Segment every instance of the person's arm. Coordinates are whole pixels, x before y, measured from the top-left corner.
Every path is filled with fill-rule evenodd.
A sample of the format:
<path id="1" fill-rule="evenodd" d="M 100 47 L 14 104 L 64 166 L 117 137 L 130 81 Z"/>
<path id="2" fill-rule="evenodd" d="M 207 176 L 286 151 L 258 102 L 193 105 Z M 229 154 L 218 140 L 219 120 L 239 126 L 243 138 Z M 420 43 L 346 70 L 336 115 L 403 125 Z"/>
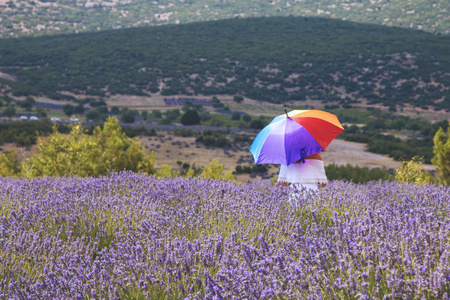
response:
<path id="1" fill-rule="evenodd" d="M 312 159 L 321 160 L 322 162 L 322 158 L 320 153 L 316 153 L 312 154 L 308 156 L 304 157 L 304 159 Z"/>

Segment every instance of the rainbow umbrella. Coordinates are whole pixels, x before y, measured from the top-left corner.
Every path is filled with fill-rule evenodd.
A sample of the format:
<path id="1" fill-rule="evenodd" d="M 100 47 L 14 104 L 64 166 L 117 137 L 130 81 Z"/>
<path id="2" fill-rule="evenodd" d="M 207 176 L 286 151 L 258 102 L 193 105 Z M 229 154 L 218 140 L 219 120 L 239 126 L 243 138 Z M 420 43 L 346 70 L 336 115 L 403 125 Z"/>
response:
<path id="1" fill-rule="evenodd" d="M 258 133 L 249 150 L 252 154 L 256 164 L 279 164 L 288 165 L 312 154 L 324 151 L 332 140 L 344 130 L 341 124 L 335 115 L 321 110 L 295 110 L 276 117 L 265 127 Z"/>

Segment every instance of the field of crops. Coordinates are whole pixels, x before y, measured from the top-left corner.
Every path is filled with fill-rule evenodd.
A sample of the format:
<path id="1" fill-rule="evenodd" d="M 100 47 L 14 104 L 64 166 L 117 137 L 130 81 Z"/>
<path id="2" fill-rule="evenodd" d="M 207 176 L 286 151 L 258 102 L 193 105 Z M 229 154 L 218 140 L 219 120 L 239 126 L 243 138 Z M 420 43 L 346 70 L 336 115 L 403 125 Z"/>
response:
<path id="1" fill-rule="evenodd" d="M 450 190 L 448 186 L 433 186 L 405 185 L 392 182 L 373 182 L 363 185 L 336 181 L 317 193 L 300 192 L 291 197 L 289 189 L 261 181 L 245 184 L 196 178 L 170 178 L 162 179 L 126 172 L 98 178 L 51 178 L 27 180 L 0 178 L 0 299 L 313 299 L 447 299 L 450 294 L 450 260 L 449 229 Z"/>

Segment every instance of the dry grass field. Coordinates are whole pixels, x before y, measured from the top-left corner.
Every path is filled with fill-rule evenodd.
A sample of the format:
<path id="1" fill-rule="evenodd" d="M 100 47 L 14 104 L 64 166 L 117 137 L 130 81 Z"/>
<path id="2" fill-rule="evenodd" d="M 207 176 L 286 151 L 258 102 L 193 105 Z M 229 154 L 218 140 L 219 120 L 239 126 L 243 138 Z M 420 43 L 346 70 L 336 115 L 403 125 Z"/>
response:
<path id="1" fill-rule="evenodd" d="M 228 149 L 207 147 L 199 143 L 195 143 L 195 137 L 179 137 L 165 132 L 156 137 L 145 137 L 140 139 L 148 152 L 154 151 L 156 155 L 156 167 L 166 164 L 173 168 L 179 168 L 178 162 L 186 163 L 197 166 L 207 166 L 213 159 L 217 159 L 220 163 L 224 165 L 224 169 L 228 171 L 234 171 L 237 164 L 246 165 L 253 165 L 254 161 L 249 150 L 250 143 L 246 143 L 234 146 Z M 326 165 L 333 163 L 337 165 L 345 165 L 349 163 L 354 166 L 372 168 L 385 167 L 389 169 L 397 168 L 402 164 L 384 155 L 375 154 L 367 151 L 365 144 L 343 141 L 336 138 L 329 146 L 322 156 Z M 279 166 L 275 165 L 268 165 L 269 169 L 268 176 L 272 178 L 278 174 Z M 239 180 L 248 180 L 248 175 L 237 176 Z M 427 170 L 433 168 L 433 166 L 426 165 Z"/>

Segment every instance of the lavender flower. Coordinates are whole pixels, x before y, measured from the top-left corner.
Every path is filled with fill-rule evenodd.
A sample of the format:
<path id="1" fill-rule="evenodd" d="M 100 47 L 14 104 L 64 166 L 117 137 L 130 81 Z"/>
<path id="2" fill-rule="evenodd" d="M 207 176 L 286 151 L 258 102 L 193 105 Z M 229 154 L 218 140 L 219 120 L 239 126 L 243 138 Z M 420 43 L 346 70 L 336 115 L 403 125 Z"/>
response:
<path id="1" fill-rule="evenodd" d="M 98 178 L 51 178 L 27 180 L 0 179 L 0 298 L 13 299 L 121 299 L 125 298 L 216 299 L 323 299 L 346 298 L 373 299 L 445 299 L 450 289 L 450 246 L 448 241 L 450 193 L 448 186 L 421 186 L 391 182 L 372 182 L 361 185 L 336 181 L 320 192 L 299 194 L 295 204 L 290 198 L 288 189 L 265 182 L 243 184 L 202 178 L 160 178 L 127 172 L 121 172 Z"/>

